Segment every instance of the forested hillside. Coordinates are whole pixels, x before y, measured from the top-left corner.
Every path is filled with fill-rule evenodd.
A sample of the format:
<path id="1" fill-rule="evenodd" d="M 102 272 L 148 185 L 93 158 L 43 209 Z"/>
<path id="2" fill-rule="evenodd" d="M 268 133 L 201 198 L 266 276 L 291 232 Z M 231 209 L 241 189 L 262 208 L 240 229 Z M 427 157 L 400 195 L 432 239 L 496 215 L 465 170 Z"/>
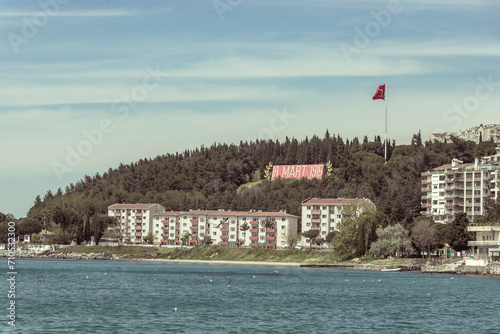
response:
<path id="1" fill-rule="evenodd" d="M 37 196 L 28 216 L 41 221 L 48 213 L 72 212 L 75 217 L 87 217 L 97 213 L 105 213 L 107 206 L 114 203 L 159 203 L 169 210 L 209 209 L 244 210 L 254 209 L 271 210 L 283 210 L 300 216 L 300 202 L 309 197 L 368 197 L 394 222 L 400 221 L 411 215 L 420 202 L 420 173 L 450 161 L 454 157 L 470 163 L 477 156 L 493 154 L 496 148 L 492 142 L 484 142 L 478 145 L 456 139 L 447 144 L 422 142 L 420 133 L 413 135 L 411 145 L 396 145 L 394 141 L 388 147 L 388 162 L 384 163 L 384 146 L 379 137 L 370 142 L 366 136 L 361 142 L 357 137 L 350 141 L 331 135 L 327 131 L 323 138 L 315 136 L 301 140 L 286 138 L 285 142 L 271 141 L 242 142 L 238 145 L 214 144 L 210 147 L 203 147 L 174 154 L 167 154 L 151 159 L 142 159 L 129 165 L 121 165 L 101 175 L 89 176 L 56 192 L 48 191 L 43 197 Z M 332 175 L 321 180 L 293 180 L 263 181 L 254 186 L 237 191 L 241 185 L 263 179 L 265 167 L 270 161 L 274 164 L 302 164 L 325 163 L 329 161 L 334 165 Z"/>

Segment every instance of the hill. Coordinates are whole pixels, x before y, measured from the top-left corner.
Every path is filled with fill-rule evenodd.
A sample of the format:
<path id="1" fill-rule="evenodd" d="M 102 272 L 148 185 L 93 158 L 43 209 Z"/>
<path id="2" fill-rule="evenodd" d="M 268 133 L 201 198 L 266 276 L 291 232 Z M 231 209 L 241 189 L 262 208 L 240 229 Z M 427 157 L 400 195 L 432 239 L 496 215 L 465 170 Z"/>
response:
<path id="1" fill-rule="evenodd" d="M 491 141 L 478 144 L 455 139 L 449 144 L 422 142 L 420 133 L 413 135 L 412 145 L 396 145 L 394 141 L 388 145 L 388 162 L 384 161 L 384 146 L 378 136 L 371 141 L 365 136 L 361 143 L 357 137 L 351 141 L 330 135 L 328 130 L 322 139 L 317 136 L 300 140 L 286 138 L 285 142 L 271 141 L 242 142 L 238 145 L 217 144 L 173 154 L 167 154 L 151 159 L 143 159 L 128 165 L 121 164 L 115 169 L 110 168 L 106 173 L 89 176 L 54 193 L 49 191 L 42 197 L 38 195 L 27 217 L 42 221 L 47 212 L 66 213 L 67 225 L 78 224 L 97 213 L 105 213 L 108 205 L 116 203 L 159 203 L 169 210 L 208 209 L 246 210 L 255 209 L 274 211 L 286 209 L 291 214 L 300 215 L 301 201 L 309 197 L 368 197 L 393 221 L 401 221 L 413 214 L 414 208 L 420 204 L 420 173 L 450 161 L 454 157 L 470 163 L 477 156 L 493 154 L 495 147 Z M 325 163 L 329 161 L 333 164 L 332 175 L 321 180 L 264 180 L 264 171 L 267 164 L 306 164 Z M 251 187 L 242 186 L 252 182 Z"/>

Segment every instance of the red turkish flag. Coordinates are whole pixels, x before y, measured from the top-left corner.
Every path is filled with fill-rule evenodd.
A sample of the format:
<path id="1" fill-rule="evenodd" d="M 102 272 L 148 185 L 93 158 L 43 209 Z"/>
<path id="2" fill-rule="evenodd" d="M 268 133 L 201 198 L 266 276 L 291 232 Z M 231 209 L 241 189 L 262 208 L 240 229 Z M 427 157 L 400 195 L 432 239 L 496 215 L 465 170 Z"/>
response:
<path id="1" fill-rule="evenodd" d="M 378 86 L 376 92 L 373 97 L 373 100 L 380 99 L 386 100 L 385 99 L 385 86 L 386 86 L 385 84 L 383 85 Z"/>

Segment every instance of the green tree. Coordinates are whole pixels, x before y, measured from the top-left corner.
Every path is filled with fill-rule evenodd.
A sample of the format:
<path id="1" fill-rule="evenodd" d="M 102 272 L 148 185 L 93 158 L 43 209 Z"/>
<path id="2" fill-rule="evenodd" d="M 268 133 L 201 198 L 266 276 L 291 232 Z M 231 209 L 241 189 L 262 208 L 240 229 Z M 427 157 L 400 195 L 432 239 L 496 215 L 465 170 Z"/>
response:
<path id="1" fill-rule="evenodd" d="M 312 244 L 319 235 L 319 232 L 321 232 L 317 229 L 312 229 L 307 231 L 306 231 L 302 233 L 302 237 L 306 238 L 310 240 L 310 247 L 312 250 Z"/>
<path id="2" fill-rule="evenodd" d="M 471 238 L 471 233 L 467 232 L 467 228 L 469 221 L 466 213 L 460 213 L 456 215 L 454 220 L 450 227 L 451 227 L 451 239 L 449 243 L 452 248 L 456 251 L 463 251 L 468 249 L 468 242 Z"/>
<path id="3" fill-rule="evenodd" d="M 385 228 L 380 227 L 375 231 L 379 239 L 371 244 L 370 253 L 375 256 L 391 256 L 395 257 L 409 255 L 413 252 L 413 249 L 409 233 L 400 223 L 395 225 L 388 226 Z"/>
<path id="4" fill-rule="evenodd" d="M 411 236 L 416 247 L 420 252 L 427 251 L 428 258 L 430 258 L 430 254 L 436 247 L 438 243 L 436 239 L 437 235 L 437 230 L 434 222 L 431 218 L 425 217 L 418 217 L 413 228 L 412 229 Z"/>
<path id="5" fill-rule="evenodd" d="M 372 225 L 376 226 L 379 215 L 373 205 L 363 201 L 359 206 L 354 202 L 343 206 L 342 211 L 342 221 L 337 225 L 338 229 L 331 242 L 335 252 L 340 255 L 347 256 L 357 255 L 359 256 L 364 254 L 373 239 L 371 235 Z"/>
<path id="6" fill-rule="evenodd" d="M 250 225 L 245 221 L 240 227 L 240 229 L 243 233 L 243 245 L 246 239 L 246 232 L 250 229 Z"/>
<path id="7" fill-rule="evenodd" d="M 42 224 L 37 220 L 33 218 L 27 218 L 22 220 L 16 224 L 16 232 L 20 235 L 25 235 L 38 234 L 42 229 Z"/>
<path id="8" fill-rule="evenodd" d="M 206 245 L 210 245 L 213 244 L 213 239 L 209 236 L 205 236 L 204 241 L 204 242 Z"/>
<path id="9" fill-rule="evenodd" d="M 184 232 L 181 238 L 181 242 L 182 242 L 181 246 L 188 243 L 190 239 L 192 234 L 188 231 L 184 231 Z"/>
<path id="10" fill-rule="evenodd" d="M 154 242 L 154 236 L 152 232 L 150 232 L 144 237 L 144 241 L 147 245 L 148 244 L 152 245 Z"/>

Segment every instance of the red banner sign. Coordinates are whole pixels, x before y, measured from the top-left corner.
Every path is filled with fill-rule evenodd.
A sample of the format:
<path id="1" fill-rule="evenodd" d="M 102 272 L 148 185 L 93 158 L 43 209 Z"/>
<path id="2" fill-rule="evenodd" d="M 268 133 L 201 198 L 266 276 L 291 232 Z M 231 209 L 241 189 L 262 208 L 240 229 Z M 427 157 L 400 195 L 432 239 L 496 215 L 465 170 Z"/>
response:
<path id="1" fill-rule="evenodd" d="M 305 178 L 310 179 L 322 179 L 323 176 L 324 164 L 315 164 L 313 165 L 274 165 L 272 171 L 271 180 L 280 179 L 288 179 L 292 178 L 297 179 Z"/>

